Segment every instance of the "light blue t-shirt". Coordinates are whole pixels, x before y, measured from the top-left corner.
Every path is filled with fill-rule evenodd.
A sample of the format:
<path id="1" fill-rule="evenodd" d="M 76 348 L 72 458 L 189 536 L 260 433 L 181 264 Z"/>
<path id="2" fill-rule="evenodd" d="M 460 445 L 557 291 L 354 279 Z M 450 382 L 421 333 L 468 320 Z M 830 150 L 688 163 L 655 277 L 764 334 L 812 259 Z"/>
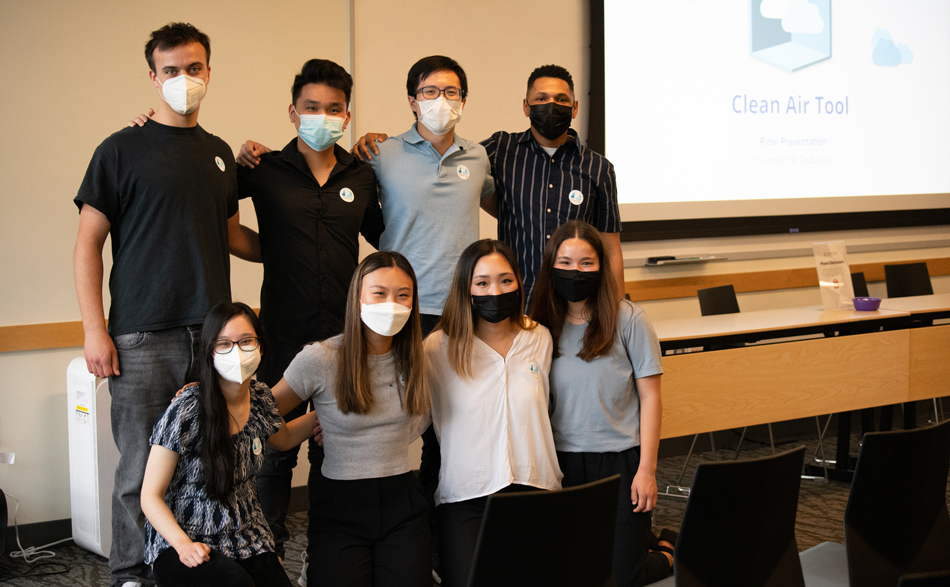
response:
<path id="1" fill-rule="evenodd" d="M 577 325 L 566 322 L 558 342 L 561 355 L 553 360 L 550 375 L 551 403 L 551 421 L 557 450 L 567 452 L 619 452 L 640 445 L 639 400 L 635 379 L 662 374 L 660 345 L 652 325 L 642 309 L 631 301 L 621 300 L 619 310 L 615 344 L 608 354 L 586 362 L 576 356 L 583 346 L 582 341 L 587 324 Z"/>
<path id="2" fill-rule="evenodd" d="M 407 258 L 415 271 L 418 280 L 420 311 L 426 314 L 441 315 L 459 256 L 464 248 L 479 238 L 479 208 L 481 199 L 493 195 L 495 188 L 486 151 L 481 145 L 455 135 L 453 144 L 442 157 L 418 132 L 414 123 L 407 132 L 379 144 L 379 155 L 369 160 L 380 185 L 379 196 L 385 227 L 380 239 L 380 250 L 399 252 Z"/>

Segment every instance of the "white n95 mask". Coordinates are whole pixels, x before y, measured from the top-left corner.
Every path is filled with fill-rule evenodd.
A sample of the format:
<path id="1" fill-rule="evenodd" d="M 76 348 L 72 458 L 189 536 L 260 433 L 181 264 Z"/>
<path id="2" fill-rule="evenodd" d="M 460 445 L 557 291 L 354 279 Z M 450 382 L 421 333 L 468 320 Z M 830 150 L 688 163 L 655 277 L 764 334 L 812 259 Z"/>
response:
<path id="1" fill-rule="evenodd" d="M 461 101 L 457 101 L 448 100 L 440 96 L 439 98 L 417 102 L 419 106 L 419 120 L 426 128 L 436 135 L 441 136 L 446 134 L 460 121 L 463 105 Z"/>
<path id="2" fill-rule="evenodd" d="M 175 112 L 184 115 L 190 114 L 196 110 L 205 96 L 207 91 L 206 84 L 202 79 L 185 75 L 181 75 L 163 82 L 159 82 L 161 86 L 160 94 L 163 98 Z"/>
<path id="3" fill-rule="evenodd" d="M 411 315 L 411 309 L 398 303 L 392 302 L 383 302 L 375 304 L 369 304 L 361 303 L 361 318 L 364 324 L 374 332 L 383 336 L 393 336 L 401 331 Z"/>
<path id="4" fill-rule="evenodd" d="M 259 347 L 249 352 L 241 350 L 236 343 L 228 353 L 222 354 L 214 353 L 213 363 L 216 370 L 221 377 L 229 381 L 240 384 L 245 382 L 256 372 L 261 360 L 260 348 Z"/>

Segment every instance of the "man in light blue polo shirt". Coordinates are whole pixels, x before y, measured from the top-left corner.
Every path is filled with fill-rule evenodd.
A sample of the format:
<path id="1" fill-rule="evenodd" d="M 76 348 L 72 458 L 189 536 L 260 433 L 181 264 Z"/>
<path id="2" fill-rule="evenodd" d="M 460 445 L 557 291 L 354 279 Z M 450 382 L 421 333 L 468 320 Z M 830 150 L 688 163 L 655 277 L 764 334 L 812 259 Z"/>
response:
<path id="1" fill-rule="evenodd" d="M 408 103 L 416 119 L 409 131 L 378 144 L 379 155 L 369 160 L 379 183 L 379 196 L 385 227 L 380 239 L 380 250 L 397 251 L 406 256 L 417 275 L 423 331 L 425 335 L 434 328 L 440 318 L 458 258 L 464 248 L 479 238 L 479 203 L 494 194 L 495 188 L 486 151 L 481 145 L 458 136 L 454 131 L 465 104 L 468 87 L 466 73 L 456 61 L 444 56 L 430 56 L 417 61 L 409 71 L 407 82 Z M 237 163 L 256 165 L 267 147 L 249 140 L 241 149 Z"/>
<path id="2" fill-rule="evenodd" d="M 417 61 L 409 71 L 407 82 L 408 102 L 417 121 L 405 133 L 379 144 L 379 155 L 369 161 L 381 185 L 379 195 L 385 226 L 380 242 L 380 249 L 398 251 L 407 257 L 416 273 L 419 285 L 419 300 L 424 332 L 429 333 L 441 315 L 460 252 L 479 237 L 479 206 L 481 199 L 490 197 L 495 190 L 486 151 L 481 145 L 458 136 L 454 126 L 460 119 L 467 92 L 467 79 L 464 71 L 455 60 L 442 56 L 430 56 Z"/>

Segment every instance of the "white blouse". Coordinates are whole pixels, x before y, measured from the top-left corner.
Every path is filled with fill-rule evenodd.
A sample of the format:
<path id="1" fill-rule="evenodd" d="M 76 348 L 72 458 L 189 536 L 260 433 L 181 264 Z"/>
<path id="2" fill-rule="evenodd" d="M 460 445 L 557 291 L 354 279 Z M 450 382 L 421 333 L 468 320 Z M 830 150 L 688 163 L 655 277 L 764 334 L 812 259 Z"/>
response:
<path id="1" fill-rule="evenodd" d="M 479 338 L 474 338 L 472 350 L 472 379 L 463 379 L 450 367 L 447 357 L 447 338 L 442 330 L 433 331 L 425 341 L 431 393 L 433 425 L 441 447 L 441 468 L 438 489 L 435 495 L 436 504 L 457 502 L 490 495 L 511 484 L 520 484 L 549 490 L 560 489 L 563 475 L 558 465 L 549 414 L 549 377 L 553 345 L 549 330 L 539 324 L 534 330 L 522 330 L 517 334 L 507 355 L 503 357 Z"/>

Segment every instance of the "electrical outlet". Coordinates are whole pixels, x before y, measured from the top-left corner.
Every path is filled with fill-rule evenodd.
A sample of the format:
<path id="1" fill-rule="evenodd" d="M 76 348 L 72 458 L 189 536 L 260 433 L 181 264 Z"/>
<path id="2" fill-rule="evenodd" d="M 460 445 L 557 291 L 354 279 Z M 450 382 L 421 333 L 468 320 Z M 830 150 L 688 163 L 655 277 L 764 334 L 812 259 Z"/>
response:
<path id="1" fill-rule="evenodd" d="M 11 452 L 0 453 L 0 464 L 10 464 L 10 465 L 14 464 L 15 458 L 15 453 Z"/>

